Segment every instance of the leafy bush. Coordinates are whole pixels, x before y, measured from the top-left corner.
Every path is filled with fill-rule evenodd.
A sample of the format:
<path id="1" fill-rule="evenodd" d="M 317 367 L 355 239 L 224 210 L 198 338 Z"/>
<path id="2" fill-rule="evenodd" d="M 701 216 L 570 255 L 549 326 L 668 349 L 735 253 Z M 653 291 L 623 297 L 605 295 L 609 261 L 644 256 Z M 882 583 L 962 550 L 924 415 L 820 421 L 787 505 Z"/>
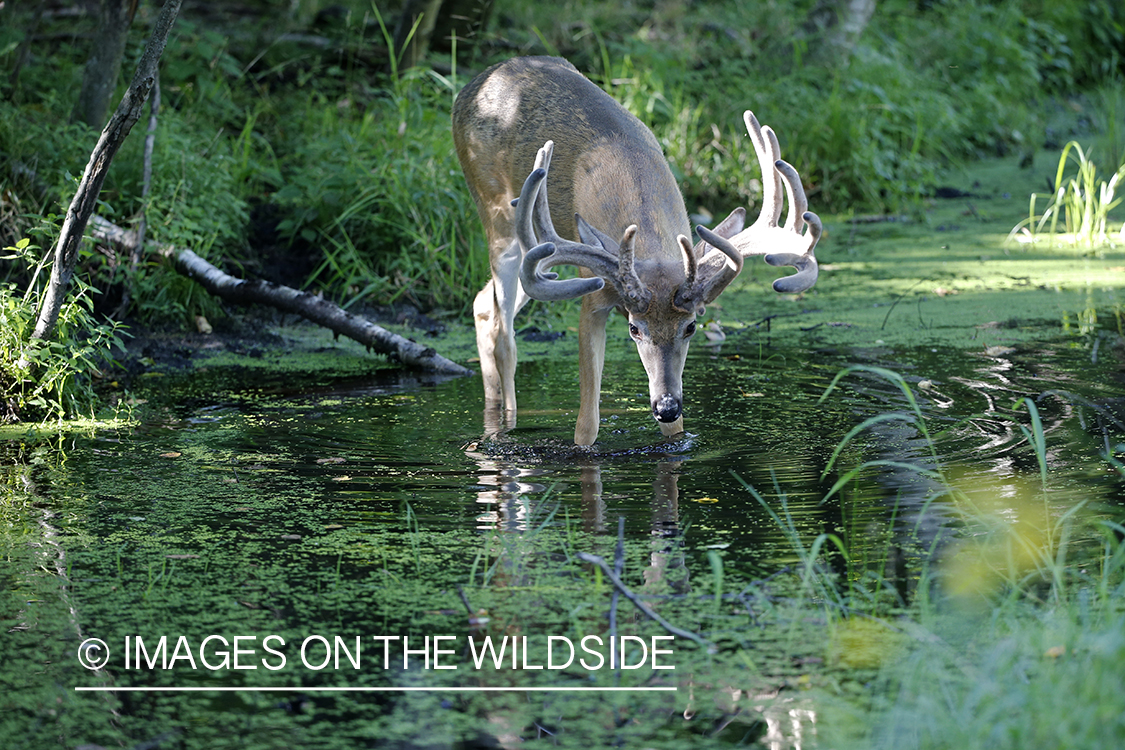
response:
<path id="1" fill-rule="evenodd" d="M 41 295 L 38 285 L 46 280 L 45 263 L 38 259 L 42 249 L 24 239 L 5 249 L 3 259 L 17 261 L 33 269 L 33 282 L 22 294 L 11 281 L 0 285 L 0 421 L 34 421 L 61 420 L 92 412 L 96 401 L 93 391 L 91 376 L 108 359 L 112 349 L 121 345 L 119 324 L 99 324 L 92 317 L 91 289 L 75 277 L 75 292 L 68 297 L 61 310 L 54 339 L 48 341 L 30 340 Z"/>

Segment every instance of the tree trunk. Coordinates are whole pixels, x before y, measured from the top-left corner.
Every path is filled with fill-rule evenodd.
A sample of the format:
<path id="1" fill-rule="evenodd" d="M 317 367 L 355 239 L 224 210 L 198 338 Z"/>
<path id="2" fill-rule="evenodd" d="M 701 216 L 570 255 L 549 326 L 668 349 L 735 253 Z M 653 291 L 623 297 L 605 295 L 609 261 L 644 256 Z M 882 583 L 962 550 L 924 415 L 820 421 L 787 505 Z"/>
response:
<path id="1" fill-rule="evenodd" d="M 77 259 L 87 224 L 93 214 L 104 179 L 114 156 L 140 115 L 156 76 L 156 70 L 170 31 L 180 8 L 181 0 L 166 0 L 140 61 L 132 82 L 109 123 L 105 127 L 91 155 L 75 195 L 68 209 L 55 250 L 50 281 L 41 301 L 35 328 L 31 335 L 32 339 L 48 339 L 53 334 Z"/>
<path id="2" fill-rule="evenodd" d="M 876 0 L 821 0 L 809 15 L 804 27 L 814 38 L 815 50 L 814 55 L 823 65 L 834 66 L 846 64 L 859 39 L 875 12 Z"/>
<path id="3" fill-rule="evenodd" d="M 476 48 L 489 23 L 494 5 L 494 0 L 444 0 L 431 37 L 431 47 L 443 51 L 452 51 L 452 42 L 455 38 L 458 52 L 470 52 Z"/>
<path id="4" fill-rule="evenodd" d="M 19 80 L 22 69 L 29 59 L 31 46 L 41 24 L 45 0 L 39 0 L 34 9 L 26 32 L 16 51 L 15 62 L 9 75 L 8 82 L 13 102 L 20 102 L 20 95 Z"/>
<path id="5" fill-rule="evenodd" d="M 426 54 L 442 0 L 406 0 L 395 30 L 394 39 L 394 48 L 390 53 L 398 58 L 397 64 L 392 66 L 392 70 L 404 70 L 415 66 L 420 59 Z"/>
<path id="6" fill-rule="evenodd" d="M 137 0 L 101 0 L 99 14 L 99 24 L 92 43 L 92 49 L 86 64 L 81 90 L 71 117 L 72 122 L 83 122 L 93 128 L 101 128 L 105 123 L 106 111 L 116 88 L 128 35 L 128 30 L 136 10 Z"/>

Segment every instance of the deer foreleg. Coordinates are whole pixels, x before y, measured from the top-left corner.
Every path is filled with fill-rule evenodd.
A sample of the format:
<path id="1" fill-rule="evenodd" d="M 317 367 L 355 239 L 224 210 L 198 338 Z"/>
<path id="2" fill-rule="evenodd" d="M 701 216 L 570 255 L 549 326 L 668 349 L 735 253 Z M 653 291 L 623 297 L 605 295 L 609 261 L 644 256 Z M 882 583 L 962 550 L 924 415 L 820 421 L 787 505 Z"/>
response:
<path id="1" fill-rule="evenodd" d="M 583 299 L 579 327 L 579 369 L 580 403 L 575 434 L 575 445 L 586 446 L 593 444 L 597 438 L 600 422 L 599 404 L 606 343 L 606 325 L 613 308 L 597 309 L 589 296 Z"/>
<path id="2" fill-rule="evenodd" d="M 514 317 L 527 301 L 518 282 L 518 269 L 523 256 L 518 241 L 513 240 L 503 251 L 495 256 L 493 264 L 493 278 L 476 297 L 474 303 L 474 317 L 478 350 L 484 387 L 486 412 L 502 411 L 505 423 L 510 427 L 514 426 L 517 407 L 514 381 L 517 357 L 514 324 Z"/>

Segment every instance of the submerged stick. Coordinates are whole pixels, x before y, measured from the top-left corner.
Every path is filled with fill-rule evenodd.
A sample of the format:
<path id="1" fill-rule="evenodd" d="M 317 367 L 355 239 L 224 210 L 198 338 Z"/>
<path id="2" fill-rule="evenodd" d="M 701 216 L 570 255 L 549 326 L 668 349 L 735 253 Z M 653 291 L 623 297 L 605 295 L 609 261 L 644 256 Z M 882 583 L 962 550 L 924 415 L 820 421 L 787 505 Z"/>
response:
<path id="1" fill-rule="evenodd" d="M 577 557 L 584 561 L 597 565 L 616 588 L 627 598 L 645 615 L 662 626 L 667 631 L 678 637 L 682 637 L 709 648 L 714 647 L 711 643 L 698 635 L 674 626 L 646 605 L 639 596 L 626 586 L 602 557 L 584 552 L 578 552 Z"/>

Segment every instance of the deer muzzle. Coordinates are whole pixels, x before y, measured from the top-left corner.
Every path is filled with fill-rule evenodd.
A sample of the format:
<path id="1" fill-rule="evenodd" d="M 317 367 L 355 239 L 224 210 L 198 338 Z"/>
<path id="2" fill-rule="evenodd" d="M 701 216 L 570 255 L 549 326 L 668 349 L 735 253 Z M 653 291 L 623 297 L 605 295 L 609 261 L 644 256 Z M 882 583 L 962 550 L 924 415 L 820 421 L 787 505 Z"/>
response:
<path id="1" fill-rule="evenodd" d="M 670 423 L 674 422 L 680 418 L 682 414 L 682 400 L 670 393 L 666 393 L 652 402 L 652 412 L 655 419 L 661 423 Z"/>

